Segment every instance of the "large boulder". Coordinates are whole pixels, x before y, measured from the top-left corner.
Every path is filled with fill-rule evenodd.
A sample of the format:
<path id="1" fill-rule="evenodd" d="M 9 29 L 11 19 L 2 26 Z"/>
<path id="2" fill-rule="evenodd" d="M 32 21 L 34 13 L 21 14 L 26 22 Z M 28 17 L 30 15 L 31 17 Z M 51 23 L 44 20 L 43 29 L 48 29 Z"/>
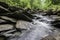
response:
<path id="1" fill-rule="evenodd" d="M 29 30 L 32 26 L 33 25 L 29 22 L 25 21 L 18 20 L 20 21 L 17 21 L 16 28 L 19 29 L 24 29 Z"/>

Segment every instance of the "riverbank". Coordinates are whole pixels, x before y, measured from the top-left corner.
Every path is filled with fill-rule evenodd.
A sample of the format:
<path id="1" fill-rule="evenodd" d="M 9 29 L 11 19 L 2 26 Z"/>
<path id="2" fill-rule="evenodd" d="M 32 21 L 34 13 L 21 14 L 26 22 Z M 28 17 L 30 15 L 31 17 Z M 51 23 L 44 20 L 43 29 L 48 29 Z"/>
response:
<path id="1" fill-rule="evenodd" d="M 12 39 L 16 40 L 16 38 L 18 38 L 18 40 L 20 39 L 20 37 L 22 37 L 21 40 L 25 40 L 25 38 L 27 38 L 28 37 L 29 38 L 30 37 L 31 38 L 31 40 L 33 40 L 36 37 L 37 38 L 37 36 L 39 36 L 38 39 L 39 40 L 39 37 L 42 37 L 41 35 L 42 33 L 45 35 L 46 33 L 45 31 L 48 31 L 47 34 L 51 31 L 55 31 L 55 30 L 50 30 L 50 28 L 49 28 L 48 24 L 55 27 L 55 28 L 57 28 L 57 29 L 60 28 L 60 10 L 53 11 L 52 9 L 49 9 L 49 10 L 32 9 L 34 10 L 30 9 L 30 8 L 24 9 L 24 8 L 19 8 L 14 6 L 10 6 L 8 4 L 3 3 L 0 5 L 0 37 L 2 37 L 2 38 L 6 38 L 6 40 L 7 40 L 7 38 L 10 38 L 10 40 L 12 40 Z M 23 37 L 22 37 L 22 34 L 25 34 L 26 33 L 26 35 L 25 36 L 23 35 Z M 41 25 L 42 29 L 40 28 L 40 25 Z M 32 36 L 32 34 L 34 34 L 34 36 Z M 31 38 L 31 37 L 34 37 L 34 38 Z M 40 32 L 40 30 L 42 31 Z M 27 35 L 27 37 L 25 37 Z M 46 27 L 47 27 L 47 30 Z M 35 22 L 33 23 L 33 22 Z M 34 23 L 36 23 L 34 24 Z M 22 27 L 22 26 L 24 26 Z M 36 14 L 36 15 L 35 15 Z M 37 24 L 37 25 L 36 24 Z M 36 25 L 36 26 L 35 26 Z M 38 26 L 38 27 L 37 27 Z M 32 27 L 32 28 L 31 27 Z M 36 27 L 36 28 L 35 28 Z M 31 30 L 32 29 L 32 30 Z M 43 29 L 43 30 L 42 29 Z M 44 30 L 45 29 L 45 30 Z M 50 31 L 49 31 L 50 30 Z M 57 32 L 58 33 L 58 32 Z M 35 33 L 35 34 L 34 34 Z M 45 33 L 45 34 L 44 34 Z M 27 34 L 28 34 L 28 35 Z M 35 34 L 36 34 L 36 35 Z M 57 34 L 58 35 L 58 34 Z M 30 36 L 31 35 L 31 36 Z M 3 36 L 3 37 L 2 36 Z M 35 36 L 35 37 L 34 37 Z M 24 38 L 24 39 L 23 38 Z M 8 39 L 9 40 L 9 39 Z M 30 40 L 30 39 L 29 40 Z"/>

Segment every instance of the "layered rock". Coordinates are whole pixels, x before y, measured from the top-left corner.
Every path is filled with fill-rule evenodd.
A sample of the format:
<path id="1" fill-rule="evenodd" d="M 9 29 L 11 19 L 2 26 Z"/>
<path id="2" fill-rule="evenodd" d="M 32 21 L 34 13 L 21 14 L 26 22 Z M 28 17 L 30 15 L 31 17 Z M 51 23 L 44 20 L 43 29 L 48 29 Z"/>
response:
<path id="1" fill-rule="evenodd" d="M 7 24 L 3 24 L 5 25 L 0 25 L 0 31 L 3 31 L 13 29 L 13 25 Z"/>

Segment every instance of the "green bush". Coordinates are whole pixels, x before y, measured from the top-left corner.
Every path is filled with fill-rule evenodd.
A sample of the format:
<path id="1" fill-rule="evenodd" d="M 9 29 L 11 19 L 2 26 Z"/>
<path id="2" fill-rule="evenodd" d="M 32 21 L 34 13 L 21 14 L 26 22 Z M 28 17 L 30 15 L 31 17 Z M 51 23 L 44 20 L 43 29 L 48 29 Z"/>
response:
<path id="1" fill-rule="evenodd" d="M 3 1 L 7 3 L 11 6 L 15 6 L 25 8 L 38 9 L 38 8 L 41 9 L 51 9 L 49 8 L 55 9 L 53 8 L 57 9 L 55 8 L 60 7 L 60 0 L 3 0 Z M 0 1 L 1 1 L 1 0 L 0 0 Z"/>

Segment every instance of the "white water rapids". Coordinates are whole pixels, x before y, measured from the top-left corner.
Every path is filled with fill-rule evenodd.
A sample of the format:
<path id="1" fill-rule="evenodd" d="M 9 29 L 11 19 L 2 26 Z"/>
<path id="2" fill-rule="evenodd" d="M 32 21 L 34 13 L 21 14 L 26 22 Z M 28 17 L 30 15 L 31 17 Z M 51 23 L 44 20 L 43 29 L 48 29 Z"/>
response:
<path id="1" fill-rule="evenodd" d="M 19 38 L 14 38 L 10 40 L 40 40 L 46 36 L 50 35 L 54 35 L 52 34 L 57 33 L 56 31 L 52 32 L 54 31 L 51 31 L 55 29 L 51 26 L 50 22 L 55 20 L 53 19 L 48 17 L 48 16 L 36 15 L 36 16 L 41 18 L 39 19 L 35 19 L 37 18 L 33 19 L 33 23 L 31 28 L 29 28 L 31 29 L 22 34 L 23 35 Z"/>

